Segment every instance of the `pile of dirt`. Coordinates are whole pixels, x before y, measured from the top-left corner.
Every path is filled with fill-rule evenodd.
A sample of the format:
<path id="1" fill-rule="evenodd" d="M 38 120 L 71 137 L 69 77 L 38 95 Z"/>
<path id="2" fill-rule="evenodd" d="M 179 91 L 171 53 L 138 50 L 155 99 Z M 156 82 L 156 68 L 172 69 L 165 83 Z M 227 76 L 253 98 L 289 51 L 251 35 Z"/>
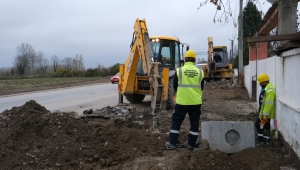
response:
<path id="1" fill-rule="evenodd" d="M 75 169 L 97 165 L 103 167 L 108 167 L 118 165 L 142 155 L 150 154 L 155 156 L 162 155 L 163 145 L 159 139 L 160 134 L 151 134 L 144 129 L 138 124 L 131 121 L 125 122 L 119 119 L 104 119 L 95 122 L 81 119 L 77 120 L 67 113 L 51 113 L 42 106 L 32 100 L 19 107 L 15 107 L 0 114 L 0 129 L 1 133 L 0 146 L 1 150 L 0 159 L 0 165 L 3 169 L 24 168 L 50 168 Z"/>
<path id="2" fill-rule="evenodd" d="M 152 117 L 150 108 L 136 108 L 131 116 L 125 119 L 120 116 L 101 116 L 104 118 L 84 119 L 76 119 L 74 113 L 50 112 L 42 106 L 32 100 L 27 102 L 22 106 L 13 108 L 0 113 L 0 169 L 121 169 L 223 169 L 279 169 L 284 166 L 293 166 L 293 164 L 280 143 L 258 148 L 249 148 L 237 153 L 229 155 L 219 151 L 210 151 L 209 147 L 205 147 L 205 141 L 201 141 L 200 146 L 192 152 L 188 151 L 183 148 L 179 148 L 171 151 L 165 149 L 164 143 L 169 140 L 169 133 L 171 122 L 172 110 L 158 113 L 157 119 L 159 128 L 155 131 L 151 131 Z M 240 107 L 247 107 L 251 108 L 248 101 L 242 97 L 246 92 L 240 89 L 222 88 L 214 88 L 210 83 L 206 87 L 206 92 L 201 121 L 207 121 L 219 119 L 222 120 L 232 119 L 237 120 L 251 120 L 255 117 L 250 108 L 243 111 Z M 181 128 L 179 142 L 185 144 L 189 131 L 189 121 L 187 117 L 184 122 Z M 110 108 L 105 110 L 115 110 Z"/>

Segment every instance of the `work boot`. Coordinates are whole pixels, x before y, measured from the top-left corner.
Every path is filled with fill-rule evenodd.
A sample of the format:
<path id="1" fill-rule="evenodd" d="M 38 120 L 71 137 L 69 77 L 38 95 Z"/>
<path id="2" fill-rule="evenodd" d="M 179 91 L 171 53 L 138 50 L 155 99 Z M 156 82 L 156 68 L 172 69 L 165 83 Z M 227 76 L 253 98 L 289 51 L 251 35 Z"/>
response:
<path id="1" fill-rule="evenodd" d="M 263 141 L 265 144 L 270 143 L 270 139 L 264 139 Z"/>
<path id="2" fill-rule="evenodd" d="M 188 150 L 193 151 L 195 147 L 194 146 L 190 146 L 187 142 L 183 147 L 187 149 Z"/>
<path id="3" fill-rule="evenodd" d="M 176 145 L 171 144 L 170 142 L 166 142 L 165 145 L 166 149 L 169 150 L 173 150 L 177 148 Z"/>
<path id="4" fill-rule="evenodd" d="M 255 143 L 256 148 L 257 147 L 262 146 L 266 143 L 263 141 L 257 140 Z"/>
<path id="5" fill-rule="evenodd" d="M 188 144 L 186 149 L 192 151 L 194 150 L 194 147 L 189 145 Z"/>

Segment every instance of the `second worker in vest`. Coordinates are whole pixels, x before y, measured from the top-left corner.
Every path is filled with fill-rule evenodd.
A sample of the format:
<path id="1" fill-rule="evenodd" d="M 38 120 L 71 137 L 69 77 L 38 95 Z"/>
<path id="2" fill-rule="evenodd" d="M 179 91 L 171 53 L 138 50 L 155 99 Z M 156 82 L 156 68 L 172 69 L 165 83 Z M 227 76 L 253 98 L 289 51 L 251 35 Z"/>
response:
<path id="1" fill-rule="evenodd" d="M 201 111 L 202 97 L 202 91 L 204 87 L 204 81 L 203 79 L 204 75 L 203 71 L 199 69 L 194 65 L 196 58 L 196 53 L 192 50 L 188 50 L 185 54 L 184 59 L 185 57 L 185 63 L 183 67 L 176 69 L 176 76 L 174 76 L 173 87 L 176 93 L 176 102 L 175 109 L 172 116 L 172 123 L 170 133 L 170 141 L 165 143 L 165 147 L 168 149 L 175 149 L 177 148 L 179 132 L 180 131 L 180 127 L 187 113 L 188 113 L 190 121 L 190 130 L 189 134 L 188 141 L 185 146 L 189 150 L 193 150 L 195 146 L 198 137 L 199 131 L 199 124 Z"/>
<path id="2" fill-rule="evenodd" d="M 264 73 L 263 73 L 259 75 L 257 79 L 257 83 L 262 87 L 259 97 L 259 113 L 255 123 L 256 128 L 258 136 L 258 138 L 256 142 L 256 146 L 260 146 L 265 144 L 265 143 L 269 141 L 270 137 L 270 120 L 275 118 L 275 111 L 276 95 L 276 91 L 275 86 L 271 83 L 269 81 L 270 79 L 268 75 Z"/>

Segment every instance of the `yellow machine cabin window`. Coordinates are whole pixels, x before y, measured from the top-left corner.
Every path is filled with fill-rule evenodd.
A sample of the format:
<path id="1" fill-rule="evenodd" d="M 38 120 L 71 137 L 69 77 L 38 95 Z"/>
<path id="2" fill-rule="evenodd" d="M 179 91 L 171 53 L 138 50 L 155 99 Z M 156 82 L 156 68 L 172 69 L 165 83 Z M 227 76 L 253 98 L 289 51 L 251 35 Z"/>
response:
<path id="1" fill-rule="evenodd" d="M 213 53 L 213 59 L 215 62 L 218 68 L 219 67 L 228 67 L 228 65 L 229 59 L 228 61 L 228 56 L 227 52 L 225 48 L 214 48 L 213 51 L 214 55 Z"/>
<path id="2" fill-rule="evenodd" d="M 174 47 L 175 45 L 175 69 L 179 68 L 180 66 L 180 49 L 178 41 L 177 43 L 176 41 Z"/>
<path id="3" fill-rule="evenodd" d="M 158 62 L 162 62 L 161 63 L 160 67 L 167 67 L 171 70 L 175 70 L 176 68 L 180 67 L 180 51 L 179 42 L 174 41 L 170 40 L 160 40 L 158 41 L 152 41 L 151 44 L 153 50 L 154 56 L 154 61 Z"/>
<path id="4" fill-rule="evenodd" d="M 162 65 L 171 65 L 171 62 L 172 60 L 170 56 L 171 56 L 171 51 L 169 46 L 165 47 L 162 47 L 161 57 L 161 61 Z"/>

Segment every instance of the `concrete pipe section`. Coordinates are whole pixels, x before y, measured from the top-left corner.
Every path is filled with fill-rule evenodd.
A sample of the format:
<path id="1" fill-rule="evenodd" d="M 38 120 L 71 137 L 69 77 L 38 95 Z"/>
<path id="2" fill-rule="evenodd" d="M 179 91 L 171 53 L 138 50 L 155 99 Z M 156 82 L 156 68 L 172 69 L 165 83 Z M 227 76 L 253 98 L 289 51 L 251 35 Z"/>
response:
<path id="1" fill-rule="evenodd" d="M 253 122 L 249 121 L 208 121 L 206 122 L 202 122 L 201 125 L 201 136 L 203 140 L 207 140 L 210 146 L 211 151 L 212 150 L 219 150 L 221 151 L 229 154 L 241 151 L 241 150 L 252 147 L 253 149 L 255 146 L 254 125 Z"/>

